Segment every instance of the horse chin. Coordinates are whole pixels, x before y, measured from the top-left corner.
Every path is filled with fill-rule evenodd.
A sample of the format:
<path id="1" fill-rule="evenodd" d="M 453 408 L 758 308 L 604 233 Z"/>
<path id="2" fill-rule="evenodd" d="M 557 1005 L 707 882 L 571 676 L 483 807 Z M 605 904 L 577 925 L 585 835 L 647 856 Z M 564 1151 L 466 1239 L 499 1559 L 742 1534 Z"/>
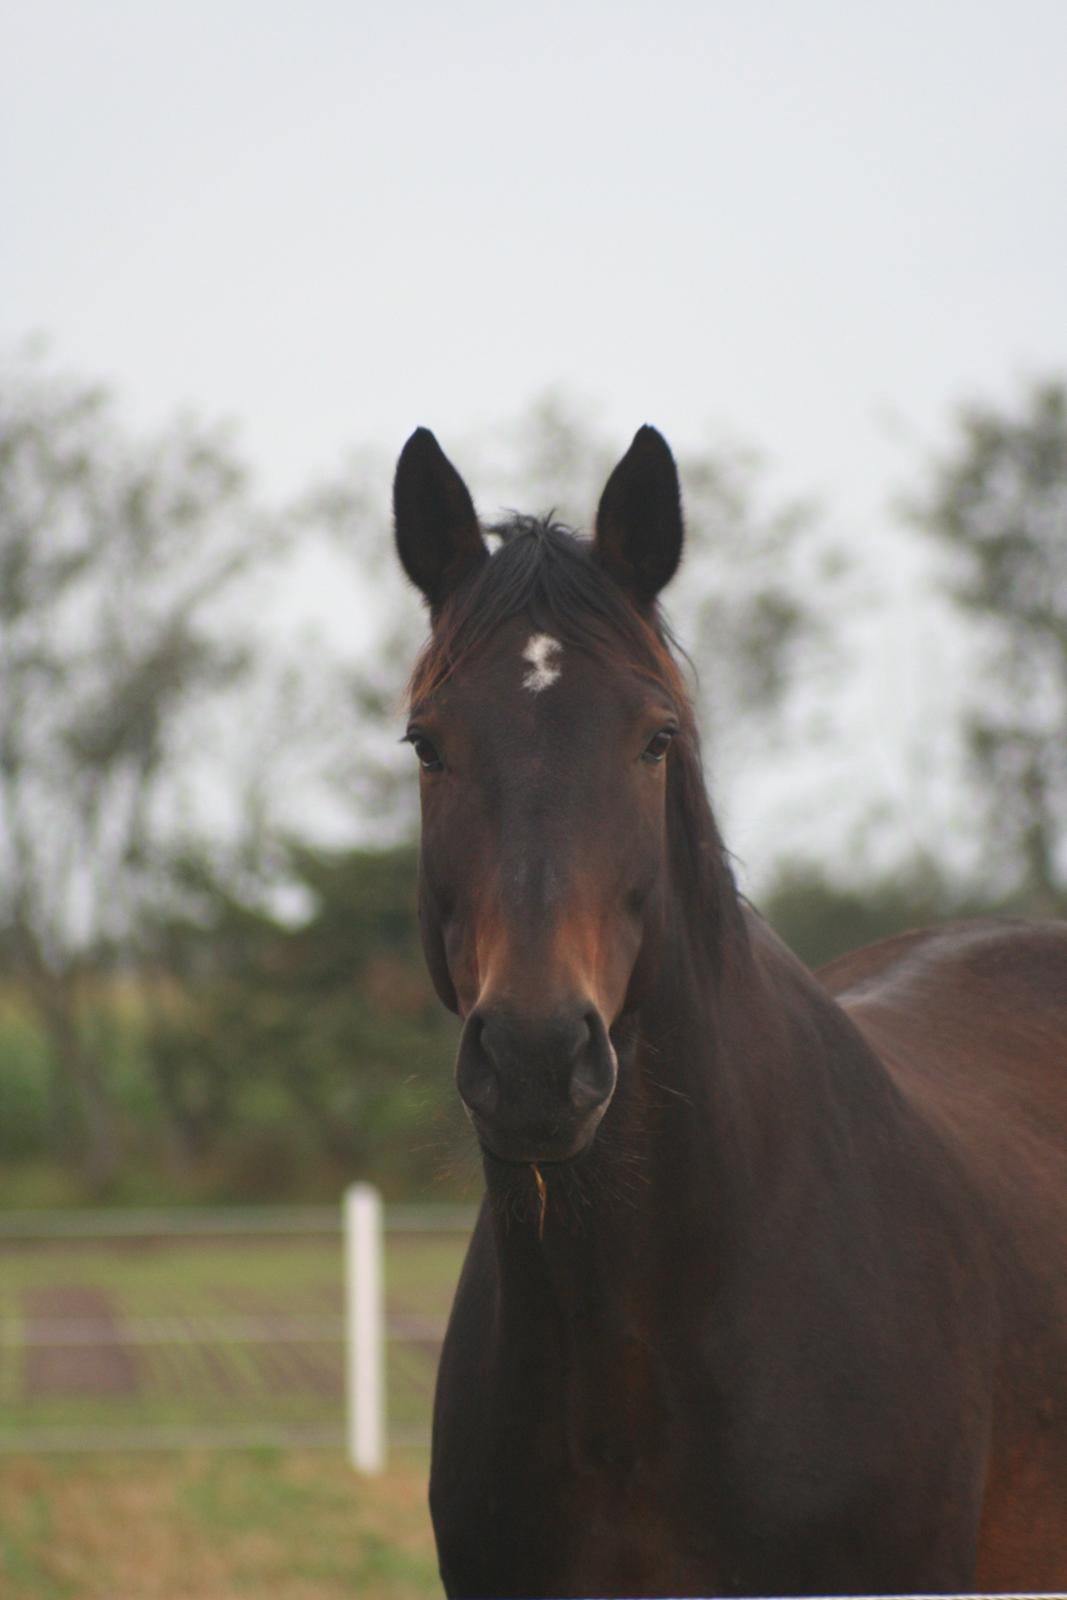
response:
<path id="1" fill-rule="evenodd" d="M 538 1153 L 532 1150 L 528 1153 L 502 1155 L 484 1142 L 480 1144 L 482 1156 L 493 1166 L 519 1170 L 531 1168 L 563 1168 L 579 1162 L 588 1154 L 593 1142 L 591 1138 L 580 1146 L 566 1153 Z"/>
<path id="2" fill-rule="evenodd" d="M 552 1166 L 563 1166 L 580 1160 L 592 1149 L 600 1118 L 592 1126 L 583 1128 L 568 1140 L 524 1139 L 491 1134 L 475 1125 L 483 1156 L 491 1163 L 510 1168 Z"/>

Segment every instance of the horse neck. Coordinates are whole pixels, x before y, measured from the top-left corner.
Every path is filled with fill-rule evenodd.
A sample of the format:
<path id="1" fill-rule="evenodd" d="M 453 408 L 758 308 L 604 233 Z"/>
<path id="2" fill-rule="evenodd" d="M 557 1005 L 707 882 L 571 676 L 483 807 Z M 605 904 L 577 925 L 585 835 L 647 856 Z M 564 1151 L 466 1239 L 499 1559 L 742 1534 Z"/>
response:
<path id="1" fill-rule="evenodd" d="M 671 930 L 658 984 L 642 1014 L 633 1082 L 646 1122 L 649 1161 L 659 1175 L 653 1203 L 678 1225 L 711 1230 L 726 1251 L 749 1248 L 752 1229 L 777 1210 L 823 1205 L 829 1195 L 863 1183 L 871 1151 L 906 1115 L 884 1067 L 836 1002 L 759 917 L 733 893 L 733 899 L 697 924 L 681 916 Z"/>
<path id="2" fill-rule="evenodd" d="M 842 1010 L 739 897 L 725 868 L 704 874 L 704 898 L 693 892 L 695 858 L 710 860 L 718 836 L 709 836 L 675 862 L 662 946 L 641 1005 L 619 1031 L 620 1071 L 616 1100 L 580 1173 L 547 1175 L 547 1219 L 536 1254 L 563 1294 L 595 1298 L 598 1285 L 620 1316 L 629 1300 L 646 1304 L 650 1272 L 668 1297 L 672 1272 L 682 1284 L 698 1263 L 708 1282 L 722 1284 L 760 1248 L 758 1234 L 804 1207 L 820 1211 L 834 1194 L 844 1204 L 849 1186 L 863 1185 L 869 1150 L 896 1112 L 887 1075 Z M 513 1255 L 515 1242 L 504 1229 L 504 1255 Z"/>

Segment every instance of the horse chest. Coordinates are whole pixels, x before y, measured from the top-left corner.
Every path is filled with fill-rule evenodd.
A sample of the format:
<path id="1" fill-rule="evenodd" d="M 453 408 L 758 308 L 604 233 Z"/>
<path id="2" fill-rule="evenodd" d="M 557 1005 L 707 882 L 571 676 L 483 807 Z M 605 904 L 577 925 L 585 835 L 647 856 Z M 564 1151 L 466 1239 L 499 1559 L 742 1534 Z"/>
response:
<path id="1" fill-rule="evenodd" d="M 462 1405 L 439 1405 L 431 1499 L 445 1585 L 456 1595 L 565 1594 L 631 1595 L 710 1592 L 718 1586 L 716 1545 L 704 1489 L 707 1434 L 697 1410 L 640 1335 L 623 1336 L 601 1351 L 567 1349 L 544 1330 L 523 1349 L 499 1348 L 479 1368 L 461 1373 L 446 1358 L 441 1372 L 444 1393 L 464 1395 Z"/>
<path id="2" fill-rule="evenodd" d="M 901 1431 L 890 1387 L 872 1381 L 870 1351 L 849 1349 L 829 1321 L 796 1318 L 776 1360 L 751 1361 L 749 1341 L 676 1316 L 670 1328 L 618 1314 L 590 1325 L 532 1312 L 499 1322 L 485 1316 L 490 1296 L 461 1296 L 441 1370 L 431 1499 L 446 1588 L 458 1596 L 788 1593 L 801 1583 L 816 1592 L 876 1592 L 890 1573 L 893 1591 L 966 1586 L 973 1511 L 944 1471 L 920 1474 L 911 1452 L 914 1429 Z"/>
<path id="3" fill-rule="evenodd" d="M 472 1471 L 434 1495 L 434 1522 L 447 1592 L 460 1596 L 565 1595 L 632 1596 L 715 1592 L 719 1585 L 717 1550 L 708 1515 L 692 1514 L 692 1477 L 687 1485 L 656 1456 L 617 1454 L 603 1437 L 578 1461 L 566 1441 L 556 1439 L 552 1453 L 541 1439 L 511 1454 L 500 1451 L 467 1457 Z"/>

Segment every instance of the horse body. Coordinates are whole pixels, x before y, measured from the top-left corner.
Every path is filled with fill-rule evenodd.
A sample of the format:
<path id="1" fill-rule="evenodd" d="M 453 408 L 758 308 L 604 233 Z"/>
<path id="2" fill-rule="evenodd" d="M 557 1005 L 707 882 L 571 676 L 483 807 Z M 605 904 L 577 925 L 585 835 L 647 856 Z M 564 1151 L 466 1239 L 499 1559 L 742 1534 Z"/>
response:
<path id="1" fill-rule="evenodd" d="M 455 470 L 417 434 L 397 472 L 397 529 L 402 558 L 431 603 L 435 635 L 414 684 L 411 734 L 424 770 L 420 911 L 428 961 L 441 997 L 466 1019 L 456 1076 L 484 1150 L 487 1188 L 445 1339 L 435 1409 L 431 1504 L 446 1592 L 465 1597 L 855 1593 L 1063 1587 L 1067 1578 L 1067 1304 L 1067 1073 L 1067 928 L 965 928 L 889 941 L 811 976 L 737 896 L 704 792 L 690 714 L 650 605 L 673 569 L 670 454 L 644 429 L 604 492 L 593 553 L 526 524 L 489 563 Z"/>
<path id="2" fill-rule="evenodd" d="M 936 1128 L 980 1199 L 989 1253 L 997 1359 L 992 1383 L 990 1441 L 975 1582 L 984 1590 L 1064 1588 L 1067 1558 L 1067 1215 L 1067 926 L 992 923 L 964 925 L 909 935 L 838 960 L 823 975 L 919 1116 Z"/>

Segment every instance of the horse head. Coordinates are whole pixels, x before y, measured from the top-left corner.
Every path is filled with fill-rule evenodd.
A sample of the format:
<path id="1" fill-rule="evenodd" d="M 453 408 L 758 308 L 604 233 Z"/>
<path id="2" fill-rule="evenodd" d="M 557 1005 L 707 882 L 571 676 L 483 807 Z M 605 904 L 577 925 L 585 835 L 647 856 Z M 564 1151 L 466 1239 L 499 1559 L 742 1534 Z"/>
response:
<path id="1" fill-rule="evenodd" d="M 502 1160 L 530 1163 L 571 1159 L 588 1148 L 617 1088 L 617 1032 L 638 1003 L 667 912 L 668 814 L 672 775 L 682 745 L 696 746 L 689 703 L 657 613 L 656 596 L 677 568 L 683 542 L 677 468 L 662 436 L 645 426 L 608 479 L 590 542 L 547 520 L 519 516 L 496 529 L 500 547 L 491 555 L 466 486 L 429 431 L 418 429 L 401 452 L 393 493 L 400 562 L 429 605 L 432 634 L 412 677 L 407 736 L 419 762 L 422 820 L 419 902 L 424 953 L 439 996 L 465 1021 L 457 1061 L 457 1087 L 485 1150 Z"/>

